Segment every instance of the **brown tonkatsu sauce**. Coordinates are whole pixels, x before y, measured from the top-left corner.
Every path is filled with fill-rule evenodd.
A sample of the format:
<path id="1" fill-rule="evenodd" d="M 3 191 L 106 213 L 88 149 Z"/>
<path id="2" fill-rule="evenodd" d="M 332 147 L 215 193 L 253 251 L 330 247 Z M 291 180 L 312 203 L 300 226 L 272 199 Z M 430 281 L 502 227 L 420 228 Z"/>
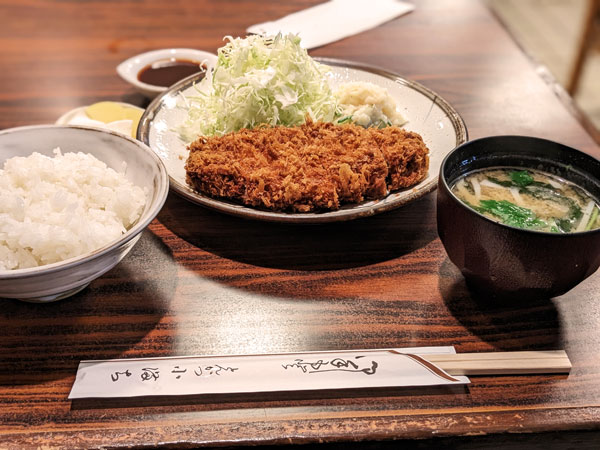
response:
<path id="1" fill-rule="evenodd" d="M 168 87 L 177 82 L 193 74 L 203 71 L 204 69 L 199 62 L 189 60 L 171 59 L 154 62 L 143 68 L 138 74 L 138 81 L 156 86 Z"/>

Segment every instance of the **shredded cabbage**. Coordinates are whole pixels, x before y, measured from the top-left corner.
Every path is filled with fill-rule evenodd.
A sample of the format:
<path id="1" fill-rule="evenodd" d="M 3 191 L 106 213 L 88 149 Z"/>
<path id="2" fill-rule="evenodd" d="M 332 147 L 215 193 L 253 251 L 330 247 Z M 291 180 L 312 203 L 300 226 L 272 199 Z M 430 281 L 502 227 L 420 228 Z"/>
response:
<path id="1" fill-rule="evenodd" d="M 189 142 L 201 136 L 221 135 L 244 128 L 252 128 L 261 124 L 292 126 L 304 123 L 307 113 L 313 120 L 331 122 L 335 117 L 337 104 L 325 75 L 329 71 L 328 67 L 313 60 L 300 45 L 300 38 L 294 34 L 280 35 L 271 38 L 255 35 L 244 38 L 225 37 L 229 42 L 218 51 L 218 60 L 213 71 L 196 86 L 197 95 L 186 97 L 188 116 L 179 131 L 183 139 Z"/>

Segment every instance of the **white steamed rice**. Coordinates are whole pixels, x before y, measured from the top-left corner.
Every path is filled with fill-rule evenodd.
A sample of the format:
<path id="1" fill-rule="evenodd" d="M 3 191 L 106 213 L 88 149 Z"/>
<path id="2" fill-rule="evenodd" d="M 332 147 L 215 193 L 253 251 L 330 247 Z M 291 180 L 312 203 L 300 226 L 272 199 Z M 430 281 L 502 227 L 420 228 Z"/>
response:
<path id="1" fill-rule="evenodd" d="M 128 181 L 123 173 L 118 173 L 90 154 L 78 153 L 62 153 L 57 147 L 54 158 L 35 153 L 28 157 L 14 157 L 5 161 L 4 170 L 0 170 L 0 270 L 22 269 L 56 262 L 82 255 L 97 249 L 118 238 L 138 220 L 144 209 L 146 198 L 144 190 Z"/>

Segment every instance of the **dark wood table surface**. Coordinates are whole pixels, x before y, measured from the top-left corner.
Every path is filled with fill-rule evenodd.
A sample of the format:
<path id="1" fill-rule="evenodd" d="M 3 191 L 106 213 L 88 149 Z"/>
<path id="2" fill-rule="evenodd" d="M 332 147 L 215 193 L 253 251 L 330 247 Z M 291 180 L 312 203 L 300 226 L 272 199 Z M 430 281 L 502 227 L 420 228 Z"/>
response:
<path id="1" fill-rule="evenodd" d="M 330 443 L 332 447 L 391 448 L 399 438 L 406 448 L 523 448 L 596 448 L 600 433 L 600 274 L 595 274 L 564 296 L 534 303 L 496 304 L 472 296 L 457 269 L 449 260 L 436 234 L 435 192 L 403 208 L 369 218 L 334 224 L 307 226 L 261 223 L 223 215 L 194 205 L 171 193 L 164 207 L 126 259 L 79 294 L 61 302 L 39 305 L 4 299 L 0 311 L 0 448 L 53 447 L 118 448 L 307 444 Z M 147 101 L 116 75 L 115 65 L 134 54 L 157 48 L 188 47 L 216 51 L 225 35 L 244 36 L 246 27 L 309 6 L 315 1 L 152 1 L 0 0 L 0 128 L 52 122 L 68 109 L 102 100 L 120 100 L 146 107 Z M 472 384 L 460 390 L 365 390 L 280 394 L 71 401 L 67 400 L 79 360 L 200 354 L 234 354 L 455 344 L 458 353 L 565 348 L 574 366 L 569 375 L 472 377 Z M 581 123 L 568 98 L 518 46 L 484 4 L 468 0 L 416 0 L 416 11 L 371 30 L 311 51 L 314 56 L 334 57 L 380 66 L 426 85 L 448 100 L 464 118 L 471 138 L 500 134 L 525 134 L 553 139 L 600 157 L 600 149 Z"/>

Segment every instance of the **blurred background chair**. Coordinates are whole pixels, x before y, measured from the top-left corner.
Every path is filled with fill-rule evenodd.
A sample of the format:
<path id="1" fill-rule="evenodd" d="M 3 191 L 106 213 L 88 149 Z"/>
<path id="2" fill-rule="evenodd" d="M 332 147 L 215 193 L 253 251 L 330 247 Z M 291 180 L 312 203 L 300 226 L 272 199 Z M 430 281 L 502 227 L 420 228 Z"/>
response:
<path id="1" fill-rule="evenodd" d="M 600 134 L 600 0 L 484 0 L 504 24 L 522 48 L 536 61 L 547 68 L 555 79 L 573 98 L 577 107 L 590 122 L 588 129 L 597 139 Z"/>
<path id="2" fill-rule="evenodd" d="M 576 92 L 579 86 L 583 67 L 590 52 L 600 50 L 600 0 L 587 0 L 586 3 L 585 15 L 581 29 L 581 35 L 576 49 L 575 58 L 569 78 L 566 87 L 568 92 L 573 96 Z"/>

